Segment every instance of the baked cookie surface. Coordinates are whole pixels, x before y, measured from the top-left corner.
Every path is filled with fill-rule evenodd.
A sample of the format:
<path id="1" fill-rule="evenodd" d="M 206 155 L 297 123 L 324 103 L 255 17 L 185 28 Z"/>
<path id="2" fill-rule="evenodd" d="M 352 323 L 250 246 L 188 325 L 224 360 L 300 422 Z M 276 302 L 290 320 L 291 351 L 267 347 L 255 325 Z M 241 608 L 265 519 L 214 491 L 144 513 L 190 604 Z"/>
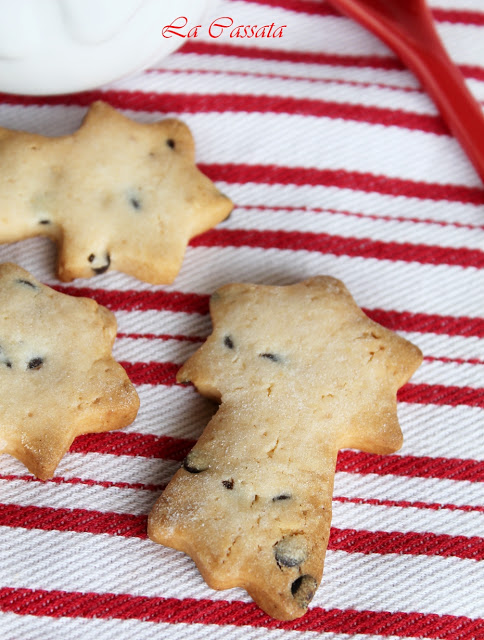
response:
<path id="1" fill-rule="evenodd" d="M 13 264 L 0 264 L 0 453 L 8 453 L 23 462 L 33 474 L 42 479 L 51 478 L 60 460 L 76 436 L 85 433 L 105 431 L 126 426 L 135 419 L 139 406 L 139 398 L 125 371 L 110 355 L 116 334 L 116 320 L 111 312 L 90 299 L 73 297 L 58 292 L 40 283 L 28 272 Z"/>
<path id="2" fill-rule="evenodd" d="M 221 402 L 220 407 L 154 507 L 149 517 L 148 534 L 152 540 L 190 554 L 209 586 L 220 589 L 243 586 L 266 613 L 280 619 L 294 619 L 304 614 L 321 580 L 330 529 L 333 485 L 338 449 L 350 447 L 381 454 L 397 451 L 403 440 L 397 417 L 396 393 L 418 367 L 422 357 L 417 347 L 371 320 L 360 310 L 342 282 L 330 277 L 317 277 L 285 288 L 236 283 L 220 288 L 211 298 L 213 333 L 179 371 L 178 382 L 192 382 L 201 394 Z"/>
<path id="3" fill-rule="evenodd" d="M 229 215 L 233 205 L 195 165 L 193 136 L 185 123 L 172 118 L 149 124 L 134 122 L 101 101 L 91 105 L 80 128 L 71 135 L 55 138 L 0 128 L 0 187 L 2 194 L 2 207 L 0 213 L 0 242 L 11 242 L 38 235 L 48 236 L 59 245 L 58 276 L 63 281 L 90 277 L 110 269 L 119 270 L 156 285 L 173 282 L 181 266 L 186 247 L 190 239 L 214 226 Z"/>

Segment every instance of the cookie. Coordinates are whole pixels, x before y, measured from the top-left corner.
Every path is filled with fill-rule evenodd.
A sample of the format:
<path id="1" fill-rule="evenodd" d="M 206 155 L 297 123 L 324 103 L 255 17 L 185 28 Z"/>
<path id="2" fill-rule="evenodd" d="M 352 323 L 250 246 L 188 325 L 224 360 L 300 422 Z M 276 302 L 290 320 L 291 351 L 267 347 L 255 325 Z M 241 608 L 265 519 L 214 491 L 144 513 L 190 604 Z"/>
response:
<path id="1" fill-rule="evenodd" d="M 338 449 L 351 447 L 378 454 L 395 452 L 403 442 L 397 416 L 396 392 L 419 366 L 422 356 L 417 347 L 369 319 L 356 304 L 342 282 L 330 277 L 315 277 L 301 283 L 284 287 L 235 284 L 222 287 L 211 298 L 213 333 L 179 371 L 178 382 L 192 382 L 200 393 L 221 403 L 219 409 L 155 505 L 149 517 L 148 535 L 153 541 L 188 553 L 194 560 L 208 585 L 216 590 L 243 586 L 262 609 L 275 618 L 289 621 L 304 614 L 320 582 L 330 530 L 333 485 Z"/>
<path id="2" fill-rule="evenodd" d="M 17 458 L 38 478 L 45 479 L 52 477 L 60 460 L 78 434 L 106 431 L 126 426 L 135 419 L 139 406 L 139 398 L 125 371 L 110 355 L 116 334 L 116 320 L 111 312 L 90 299 L 74 297 L 57 292 L 39 282 L 25 270 L 11 263 L 0 264 L 0 405 L 0 453 L 7 453 Z"/>
<path id="3" fill-rule="evenodd" d="M 59 245 L 58 277 L 64 281 L 96 275 L 111 269 L 119 270 L 153 284 L 165 284 L 173 281 L 181 267 L 186 247 L 190 239 L 214 226 L 229 215 L 233 205 L 194 164 L 194 142 L 188 127 L 178 120 L 170 119 L 145 125 L 130 120 L 103 102 L 95 102 L 89 109 L 81 127 L 72 135 L 54 138 L 0 128 L 0 188 L 2 195 L 0 242 L 11 242 L 38 235 L 48 236 Z"/>

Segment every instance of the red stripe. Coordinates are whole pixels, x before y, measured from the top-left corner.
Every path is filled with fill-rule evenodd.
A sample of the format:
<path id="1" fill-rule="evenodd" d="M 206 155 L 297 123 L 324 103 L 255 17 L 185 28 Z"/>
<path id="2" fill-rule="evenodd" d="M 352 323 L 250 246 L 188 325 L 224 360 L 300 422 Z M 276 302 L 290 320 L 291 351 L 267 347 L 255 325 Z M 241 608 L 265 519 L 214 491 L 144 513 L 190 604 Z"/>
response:
<path id="1" fill-rule="evenodd" d="M 336 470 L 342 472 L 364 474 L 390 475 L 427 478 L 448 479 L 458 481 L 484 482 L 484 461 L 468 459 L 455 459 L 439 457 L 434 458 L 421 456 L 378 455 L 350 450 L 339 451 Z"/>
<path id="2" fill-rule="evenodd" d="M 212 94 L 181 94 L 108 91 L 94 94 L 96 99 L 101 98 L 106 100 L 116 107 L 123 109 L 141 109 L 145 111 L 188 113 L 215 112 L 219 113 L 236 112 L 290 114 L 301 116 L 323 117 L 356 121 L 387 126 L 394 126 L 441 135 L 449 135 L 448 129 L 441 117 L 407 112 L 403 110 L 311 99 L 262 95 Z"/>
<path id="3" fill-rule="evenodd" d="M 428 245 L 419 245 L 406 242 L 387 242 L 363 238 L 348 237 L 319 233 L 279 230 L 271 231 L 218 228 L 206 232 L 190 241 L 192 247 L 228 247 L 248 246 L 252 248 L 274 249 L 296 251 L 309 251 L 342 256 L 372 258 L 380 260 L 402 261 L 438 265 L 445 264 L 467 268 L 484 268 L 484 252 L 477 249 L 457 248 L 450 248 Z"/>
<path id="4" fill-rule="evenodd" d="M 433 333 L 443 335 L 484 338 L 484 319 L 480 318 L 445 316 L 417 313 L 389 311 L 382 309 L 365 309 L 365 313 L 373 320 L 392 330 L 400 330 L 410 332 Z"/>
<path id="5" fill-rule="evenodd" d="M 336 470 L 340 472 L 383 475 L 390 474 L 400 476 L 447 479 L 476 482 L 484 482 L 484 461 L 465 459 L 438 458 L 391 455 L 378 455 L 349 450 L 339 451 Z M 197 441 L 149 434 L 128 433 L 121 431 L 79 435 L 71 445 L 70 452 L 83 454 L 92 453 L 146 457 L 182 461 Z"/>
<path id="6" fill-rule="evenodd" d="M 122 514 L 113 512 L 102 512 L 93 510 L 28 506 L 9 504 L 0 504 L 0 526 L 5 526 L 48 531 L 67 531 L 80 533 L 107 534 L 116 536 L 146 538 L 147 515 Z"/>
<path id="7" fill-rule="evenodd" d="M 479 560 L 484 559 L 484 539 L 479 537 L 453 536 L 442 534 L 410 532 L 406 533 L 332 528 L 328 546 L 329 550 L 339 550 L 351 553 L 376 554 L 398 553 L 399 554 L 439 556 Z M 98 535 L 107 534 L 116 536 L 146 538 L 147 516 L 81 509 L 59 508 L 0 504 L 0 526 L 4 526 L 49 531 L 66 531 Z"/>
<path id="8" fill-rule="evenodd" d="M 422 533 L 412 532 L 404 533 L 396 531 L 389 532 L 379 531 L 371 531 L 348 529 L 339 529 L 332 527 L 329 541 L 328 549 L 344 551 L 349 553 L 378 554 L 388 554 L 425 555 L 431 556 L 435 555 L 447 557 L 457 557 L 464 559 L 482 560 L 484 556 L 484 538 L 479 537 L 453 536 L 445 534 L 435 534 L 430 532 Z"/>
<path id="9" fill-rule="evenodd" d="M 432 14 L 435 21 L 442 22 L 447 22 L 455 24 L 460 24 L 480 26 L 484 26 L 484 13 L 477 11 L 434 8 L 432 10 Z"/>
<path id="10" fill-rule="evenodd" d="M 156 436 L 149 434 L 130 433 L 121 431 L 114 431 L 95 434 L 91 433 L 78 436 L 70 447 L 70 453 L 95 453 L 115 455 L 134 456 L 182 461 L 195 444 L 195 440 L 182 439 L 165 436 Z"/>
<path id="11" fill-rule="evenodd" d="M 149 290 L 144 291 L 128 290 L 124 291 L 118 290 L 113 291 L 83 287 L 75 287 L 67 285 L 56 285 L 51 287 L 63 293 L 79 297 L 90 297 L 100 304 L 114 311 L 138 311 L 159 310 L 175 312 L 194 313 L 205 315 L 209 313 L 209 296 L 192 293 L 184 293 L 179 291 Z"/>
<path id="12" fill-rule="evenodd" d="M 224 164 L 199 164 L 200 168 L 213 180 L 234 183 L 292 184 L 298 186 L 304 185 L 334 187 L 345 189 L 379 193 L 387 195 L 423 199 L 453 201 L 482 206 L 484 202 L 484 190 L 480 187 L 471 187 L 455 185 L 420 182 L 353 171 L 294 167 L 286 167 L 274 165 L 252 165 L 228 163 Z"/>
<path id="13" fill-rule="evenodd" d="M 448 135 L 449 131 L 440 116 L 434 116 L 408 112 L 403 110 L 311 99 L 263 95 L 211 94 L 182 94 L 135 91 L 122 91 L 106 90 L 43 98 L 41 102 L 36 97 L 0 95 L 0 101 L 4 103 L 28 105 L 37 104 L 89 106 L 94 100 L 102 99 L 119 109 L 127 109 L 166 113 L 197 113 L 212 112 L 219 113 L 236 112 L 288 114 L 304 116 L 335 118 L 388 126 L 394 126 L 441 135 Z"/>
<path id="14" fill-rule="evenodd" d="M 413 637 L 423 637 L 439 640 L 475 640 L 483 634 L 484 620 L 460 616 L 398 612 L 365 611 L 312 608 L 300 619 L 288 622 L 278 621 L 264 614 L 253 602 L 247 603 L 236 601 L 183 599 L 140 596 L 109 593 L 102 594 L 3 587 L 0 591 L 0 607 L 3 611 L 23 615 L 46 616 L 54 618 L 68 617 L 73 618 L 139 620 L 155 623 L 251 626 L 261 628 L 348 634 L 374 634 L 386 636 Z"/>
<path id="15" fill-rule="evenodd" d="M 129 377 L 132 383 L 136 385 L 148 384 L 151 385 L 166 385 L 171 386 L 177 384 L 176 379 L 177 373 L 181 366 L 177 364 L 169 362 L 138 362 L 134 363 L 128 362 L 121 362 Z"/>
<path id="16" fill-rule="evenodd" d="M 55 285 L 55 289 L 68 295 L 91 297 L 101 304 L 114 311 L 143 311 L 154 310 L 190 313 L 209 314 L 209 295 L 187 294 L 177 291 L 172 292 L 164 291 L 112 291 L 100 289 L 84 288 L 62 285 Z M 376 309 L 365 309 L 365 313 L 375 321 L 392 330 L 411 331 L 417 332 L 442 334 L 456 336 L 484 338 L 484 318 L 442 316 L 433 314 L 415 313 L 406 311 L 400 312 L 392 310 Z"/>
<path id="17" fill-rule="evenodd" d="M 476 388 L 434 384 L 420 384 L 408 383 L 398 391 L 398 401 L 405 402 L 423 404 L 431 404 L 457 406 L 462 405 L 484 408 L 484 388 Z"/>

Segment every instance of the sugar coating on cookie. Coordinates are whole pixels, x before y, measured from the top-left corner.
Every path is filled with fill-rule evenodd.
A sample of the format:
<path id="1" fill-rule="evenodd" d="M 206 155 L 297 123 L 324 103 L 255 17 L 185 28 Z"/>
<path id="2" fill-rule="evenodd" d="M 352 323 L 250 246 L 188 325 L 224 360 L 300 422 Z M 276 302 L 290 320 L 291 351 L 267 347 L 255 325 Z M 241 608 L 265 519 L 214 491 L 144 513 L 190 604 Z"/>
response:
<path id="1" fill-rule="evenodd" d="M 71 135 L 54 138 L 0 128 L 0 187 L 2 194 L 0 217 L 0 242 L 11 242 L 38 235 L 48 236 L 59 245 L 58 276 L 63 281 L 94 276 L 113 268 L 154 284 L 165 284 L 173 281 L 180 269 L 189 240 L 219 223 L 229 215 L 233 205 L 195 165 L 193 136 L 185 124 L 175 118 L 147 124 L 132 121 L 102 101 L 91 105 L 80 128 Z"/>
<path id="2" fill-rule="evenodd" d="M 33 474 L 42 479 L 52 477 L 59 462 L 77 435 L 110 430 L 127 426 L 135 419 L 139 406 L 139 398 L 123 367 L 114 360 L 111 353 L 116 334 L 116 320 L 111 312 L 90 299 L 70 296 L 53 290 L 37 281 L 30 273 L 13 264 L 5 263 L 0 265 L 0 407 L 0 453 L 10 454 L 25 464 Z"/>
<path id="3" fill-rule="evenodd" d="M 422 356 L 417 347 L 369 319 L 356 304 L 344 285 L 335 278 L 320 276 L 286 287 L 234 284 L 220 288 L 211 298 L 213 333 L 179 371 L 178 382 L 192 382 L 201 393 L 220 402 L 220 407 L 152 510 L 147 531 L 152 540 L 190 554 L 208 584 L 216 590 L 243 586 L 263 610 L 278 619 L 294 619 L 304 614 L 320 582 L 330 530 L 333 484 L 338 450 L 348 446 L 379 454 L 394 452 L 402 445 L 402 435 L 397 418 L 396 392 L 419 366 Z"/>

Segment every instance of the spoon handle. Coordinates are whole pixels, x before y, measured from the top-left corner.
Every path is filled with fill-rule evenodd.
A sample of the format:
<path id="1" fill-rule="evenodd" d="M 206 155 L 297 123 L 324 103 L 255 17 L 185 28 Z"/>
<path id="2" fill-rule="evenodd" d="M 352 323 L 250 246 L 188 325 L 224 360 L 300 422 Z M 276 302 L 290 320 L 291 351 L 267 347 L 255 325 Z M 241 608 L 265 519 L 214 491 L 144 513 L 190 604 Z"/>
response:
<path id="1" fill-rule="evenodd" d="M 435 28 L 429 8 L 423 0 L 410 0 L 411 7 L 406 3 L 371 0 L 360 2 L 356 0 L 332 0 L 333 4 L 343 13 L 355 19 L 370 30 L 395 51 L 407 67 L 413 71 L 436 104 L 449 129 L 460 143 L 484 183 L 484 115 L 481 107 L 468 88 L 462 75 L 447 53 Z"/>

